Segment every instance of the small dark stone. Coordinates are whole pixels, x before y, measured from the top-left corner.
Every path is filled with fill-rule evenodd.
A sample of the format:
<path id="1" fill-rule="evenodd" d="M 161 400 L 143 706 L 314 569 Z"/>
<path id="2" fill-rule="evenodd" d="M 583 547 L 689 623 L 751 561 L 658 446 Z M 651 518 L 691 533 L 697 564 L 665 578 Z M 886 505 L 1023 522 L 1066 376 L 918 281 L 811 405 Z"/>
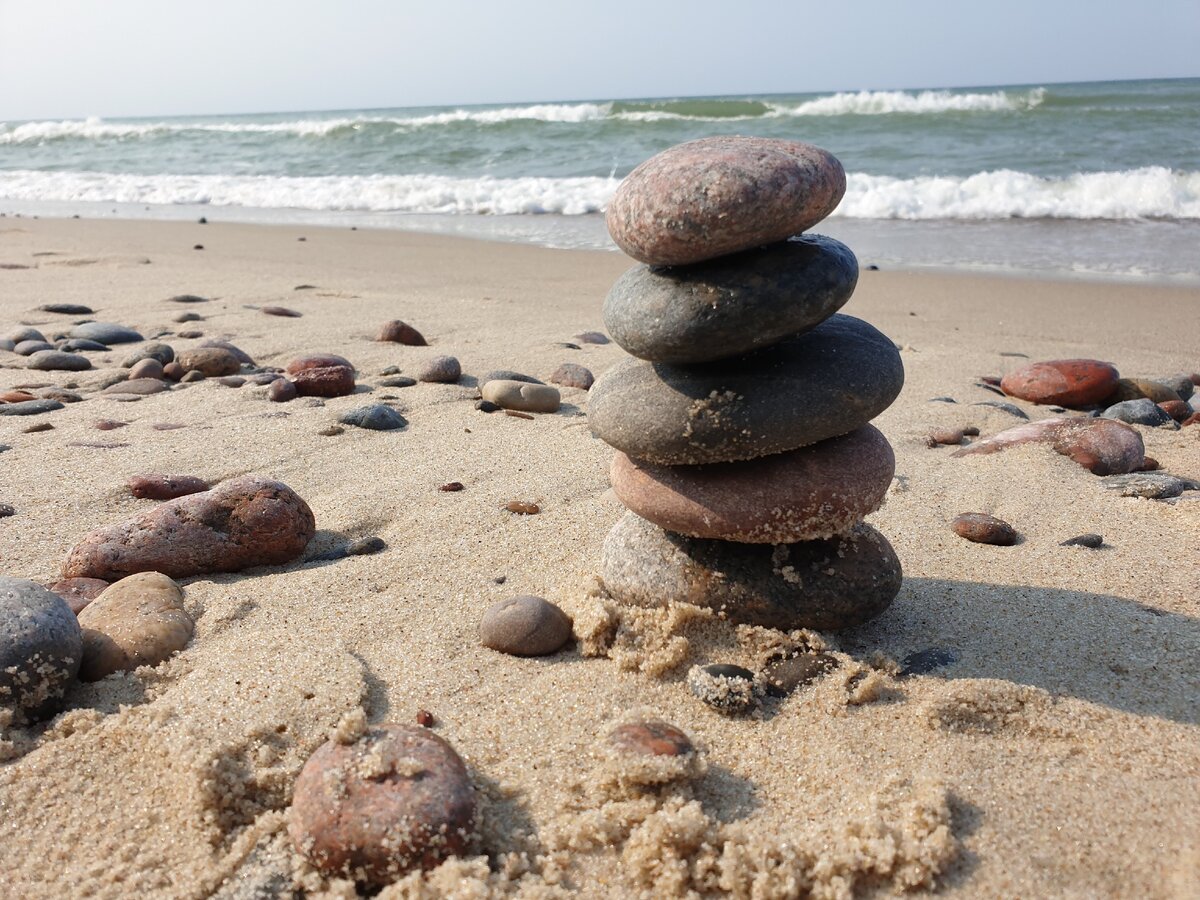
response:
<path id="1" fill-rule="evenodd" d="M 455 481 L 441 485 L 438 491 L 447 492 L 458 492 L 464 489 L 463 483 Z"/>
<path id="2" fill-rule="evenodd" d="M 292 382 L 285 378 L 278 378 L 270 382 L 268 389 L 268 398 L 273 402 L 287 402 L 296 398 L 297 394 L 296 386 Z"/>
<path id="3" fill-rule="evenodd" d="M 545 384 L 540 379 L 521 373 L 510 370 L 491 370 L 479 378 L 479 385 L 482 386 L 491 381 L 516 381 L 533 384 Z"/>
<path id="4" fill-rule="evenodd" d="M 36 433 L 54 430 L 54 426 L 48 422 L 43 422 L 23 428 L 21 433 Z"/>
<path id="5" fill-rule="evenodd" d="M 240 376 L 227 376 L 217 379 L 218 382 L 224 386 L 232 388 L 240 388 L 246 383 L 246 379 Z"/>
<path id="6" fill-rule="evenodd" d="M 209 298 L 191 294 L 181 294 L 169 298 L 168 302 L 182 303 L 187 304 L 196 303 L 209 302 Z"/>
<path id="7" fill-rule="evenodd" d="M 193 246 L 193 250 L 203 250 L 205 249 L 203 245 L 201 244 L 196 244 Z"/>
<path id="8" fill-rule="evenodd" d="M 349 543 L 346 548 L 347 555 L 369 555 L 374 554 L 386 549 L 386 543 L 380 538 L 376 536 L 366 536 L 354 540 Z"/>
<path id="9" fill-rule="evenodd" d="M 0 518 L 6 518 L 14 515 L 16 510 L 11 504 L 5 503 L 0 503 Z"/>
<path id="10" fill-rule="evenodd" d="M 1153 400 L 1146 398 L 1142 398 L 1120 402 L 1113 405 L 1104 410 L 1101 414 L 1102 418 L 1114 419 L 1128 423 L 1155 427 L 1163 425 L 1177 426 L 1171 416 L 1162 410 Z"/>
<path id="11" fill-rule="evenodd" d="M 777 696 L 787 696 L 797 688 L 815 681 L 838 665 L 837 659 L 830 654 L 822 652 L 806 652 L 798 655 L 772 661 L 764 667 L 763 674 L 768 693 Z"/>
<path id="12" fill-rule="evenodd" d="M 421 709 L 417 711 L 416 718 L 418 725 L 428 728 L 433 726 L 434 722 L 434 716 L 429 711 Z"/>
<path id="13" fill-rule="evenodd" d="M 178 332 L 177 337 L 184 339 L 197 339 L 203 336 L 204 332 L 199 330 L 184 330 Z"/>
<path id="14" fill-rule="evenodd" d="M 930 398 L 929 402 L 933 402 L 956 403 L 956 400 L 954 398 L 947 396 L 940 396 L 938 397 Z"/>
<path id="15" fill-rule="evenodd" d="M 1102 547 L 1104 543 L 1103 538 L 1100 534 L 1092 533 L 1085 533 L 1061 542 L 1059 546 L 1080 546 L 1092 549 L 1096 549 Z"/>
<path id="16" fill-rule="evenodd" d="M 90 315 L 95 312 L 89 307 L 81 304 L 59 303 L 41 305 L 38 309 L 45 312 L 70 315 Z"/>
<path id="17" fill-rule="evenodd" d="M 955 517 L 951 524 L 952 530 L 961 537 L 973 542 L 1002 546 L 1013 546 L 1017 541 L 1017 533 L 1011 525 L 991 515 L 980 513 L 964 513 Z"/>
<path id="18" fill-rule="evenodd" d="M 863 268 L 867 271 L 880 271 L 879 266 L 875 264 L 868 264 Z"/>
<path id="19" fill-rule="evenodd" d="M 98 342 L 85 339 L 74 338 L 61 341 L 56 345 L 57 349 L 72 352 L 105 352 L 109 350 L 107 346 Z"/>
<path id="20" fill-rule="evenodd" d="M 311 290 L 316 289 L 316 285 L 306 284 L 302 284 L 294 287 L 293 290 L 298 291 Z"/>
<path id="21" fill-rule="evenodd" d="M 200 224 L 207 224 L 208 222 L 207 218 L 203 216 L 201 216 L 198 220 L 199 225 Z"/>
<path id="22" fill-rule="evenodd" d="M 392 320 L 381 326 L 375 341 L 399 343 L 410 346 L 426 346 L 427 342 L 420 332 L 403 321 L 397 320 Z"/>
<path id="23" fill-rule="evenodd" d="M 21 402 L 0 404 L 0 416 L 14 416 L 35 415 L 62 409 L 64 404 L 56 400 L 46 399 L 37 399 Z"/>
<path id="24" fill-rule="evenodd" d="M 338 419 L 342 424 L 351 425 L 370 430 L 393 430 L 405 427 L 408 423 L 402 415 L 390 407 L 379 404 L 349 410 Z"/>
<path id="25" fill-rule="evenodd" d="M 610 344 L 610 339 L 604 334 L 597 331 L 586 331 L 575 336 L 580 343 L 584 343 L 600 345 Z"/>
<path id="26" fill-rule="evenodd" d="M 759 703 L 761 691 L 755 680 L 754 673 L 740 666 L 725 664 L 713 664 L 705 666 L 693 666 L 687 676 L 688 687 L 695 696 L 717 711 L 728 714 L 747 712 Z"/>
<path id="27" fill-rule="evenodd" d="M 194 312 L 184 312 L 173 317 L 173 322 L 178 323 L 185 323 L 198 321 L 202 321 L 204 317 Z"/>
<path id="28" fill-rule="evenodd" d="M 581 348 L 579 345 L 571 342 L 558 342 L 554 346 L 565 349 L 580 350 Z"/>
<path id="29" fill-rule="evenodd" d="M 958 653 L 950 649 L 942 648 L 930 648 L 908 654 L 902 662 L 900 677 L 926 674 L 937 669 L 953 664 L 959 659 Z"/>
<path id="30" fill-rule="evenodd" d="M 205 380 L 206 378 L 203 372 L 196 370 L 191 370 L 186 372 L 180 379 L 181 382 L 186 383 L 193 383 Z M 164 368 L 164 375 L 165 373 L 165 366 Z"/>
<path id="31" fill-rule="evenodd" d="M 1021 409 L 1013 404 L 1007 402 L 997 401 L 979 401 L 971 404 L 975 406 L 985 406 L 999 409 L 1012 415 L 1022 419 L 1028 420 L 1029 416 Z"/>
<path id="32" fill-rule="evenodd" d="M 475 405 L 475 409 L 487 413 L 493 413 L 500 410 L 500 408 L 497 404 L 484 400 L 478 400 Z"/>
<path id="33" fill-rule="evenodd" d="M 410 387 L 418 384 L 417 379 L 406 376 L 395 376 L 382 379 L 379 384 L 381 387 L 400 388 Z"/>
<path id="34" fill-rule="evenodd" d="M 268 315 L 280 317 L 290 317 L 294 318 L 301 317 L 303 314 L 298 311 L 288 308 L 276 306 L 266 306 L 261 308 L 261 312 Z"/>

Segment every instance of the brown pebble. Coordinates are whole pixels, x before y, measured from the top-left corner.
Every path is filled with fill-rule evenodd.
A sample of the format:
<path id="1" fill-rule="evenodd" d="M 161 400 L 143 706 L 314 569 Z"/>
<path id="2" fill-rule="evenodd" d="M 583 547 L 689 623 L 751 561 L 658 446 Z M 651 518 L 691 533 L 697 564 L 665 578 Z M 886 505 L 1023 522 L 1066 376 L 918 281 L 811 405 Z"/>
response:
<path id="1" fill-rule="evenodd" d="M 54 429 L 54 426 L 48 422 L 43 422 L 23 428 L 22 433 L 35 433 L 48 431 Z"/>
<path id="2" fill-rule="evenodd" d="M 1176 422 L 1181 422 L 1190 417 L 1193 412 L 1189 404 L 1181 400 L 1172 400 L 1156 404 Z"/>
<path id="3" fill-rule="evenodd" d="M 1155 471 L 1161 468 L 1160 463 L 1153 457 L 1146 456 L 1139 470 L 1142 471 Z"/>
<path id="4" fill-rule="evenodd" d="M 434 723 L 434 716 L 429 711 L 421 709 L 416 713 L 416 720 L 419 725 L 426 728 L 432 727 Z"/>
<path id="5" fill-rule="evenodd" d="M 460 482 L 455 481 L 441 485 L 438 491 L 447 492 L 456 492 L 464 490 L 464 485 Z"/>
<path id="6" fill-rule="evenodd" d="M 504 410 L 506 416 L 530 420 L 535 418 L 533 415 L 523 412 L 515 410 Z"/>
<path id="7" fill-rule="evenodd" d="M 479 633 L 482 646 L 504 653 L 521 656 L 542 656 L 555 653 L 571 639 L 572 621 L 558 606 L 540 597 L 524 595 L 505 599 L 496 603 L 487 610 L 480 623 Z"/>
<path id="8" fill-rule="evenodd" d="M 674 726 L 656 719 L 622 724 L 613 730 L 609 736 L 609 742 L 617 749 L 623 752 L 641 756 L 683 756 L 694 752 L 694 746 L 686 734 Z"/>
<path id="9" fill-rule="evenodd" d="M 334 425 L 323 428 L 318 432 L 319 435 L 324 436 L 336 436 L 344 433 L 345 429 L 341 426 Z"/>
<path id="10" fill-rule="evenodd" d="M 965 513 L 956 516 L 950 525 L 955 533 L 969 541 L 1000 546 L 1013 546 L 1017 541 L 1017 534 L 1011 525 L 990 515 L 981 513 Z"/>
<path id="11" fill-rule="evenodd" d="M 549 378 L 550 383 L 588 391 L 594 382 L 593 372 L 583 366 L 572 363 L 562 363 Z"/>
<path id="12" fill-rule="evenodd" d="M 354 370 L 350 367 L 338 365 L 303 369 L 292 376 L 292 381 L 298 394 L 302 396 L 317 397 L 337 397 L 352 394 L 355 387 Z"/>
<path id="13" fill-rule="evenodd" d="M 289 380 L 284 378 L 280 378 L 271 382 L 267 392 L 269 400 L 273 402 L 287 402 L 296 398 L 297 394 L 296 386 Z"/>
<path id="14" fill-rule="evenodd" d="M 980 430 L 974 426 L 968 426 L 961 429 L 963 434 L 967 436 L 977 436 L 980 434 Z"/>
<path id="15" fill-rule="evenodd" d="M 384 324 L 377 333 L 376 341 L 398 343 L 410 346 L 427 346 L 426 339 L 414 328 L 401 320 L 393 320 Z"/>
<path id="16" fill-rule="evenodd" d="M 109 582 L 100 579 L 90 578 L 65 578 L 48 585 L 47 588 L 64 599 L 76 615 L 109 586 Z"/>
<path id="17" fill-rule="evenodd" d="M 266 306 L 261 308 L 261 312 L 268 315 L 280 317 L 290 317 L 294 318 L 301 317 L 302 313 L 293 309 L 277 306 Z"/>
<path id="18" fill-rule="evenodd" d="M 930 432 L 926 439 L 926 445 L 932 448 L 941 445 L 960 445 L 964 439 L 965 433 L 963 429 L 939 429 Z"/>
<path id="19" fill-rule="evenodd" d="M 18 403 L 25 402 L 36 399 L 35 395 L 23 390 L 12 390 L 4 393 L 0 393 L 0 401 L 7 403 Z"/>
<path id="20" fill-rule="evenodd" d="M 532 515 L 540 513 L 540 508 L 537 504 L 521 501 L 514 500 L 509 502 L 505 505 L 505 509 L 511 512 L 524 515 Z"/>
<path id="21" fill-rule="evenodd" d="M 1200 413 L 1196 413 L 1179 423 L 1183 426 L 1188 426 L 1200 424 Z"/>
<path id="22" fill-rule="evenodd" d="M 224 386 L 232 388 L 240 388 L 246 383 L 246 379 L 240 376 L 226 376 L 218 379 L 218 383 Z"/>
<path id="23" fill-rule="evenodd" d="M 294 358 L 288 362 L 284 370 L 287 375 L 292 376 L 309 369 L 324 368 L 339 366 L 354 369 L 353 364 L 347 359 L 339 355 L 328 353 L 315 353 Z"/>
<path id="24" fill-rule="evenodd" d="M 169 379 L 175 381 L 181 380 L 188 371 L 179 363 L 174 361 L 163 366 L 163 375 Z"/>
<path id="25" fill-rule="evenodd" d="M 194 369 L 189 371 L 188 371 L 179 379 L 181 383 L 194 383 L 206 380 L 205 374 L 198 370 Z"/>
<path id="26" fill-rule="evenodd" d="M 193 246 L 193 250 L 205 250 L 204 245 L 200 244 L 196 244 Z"/>
<path id="27" fill-rule="evenodd" d="M 203 337 L 204 332 L 196 329 L 191 329 L 177 332 L 177 337 L 184 339 L 195 339 Z"/>
<path id="28" fill-rule="evenodd" d="M 140 499 L 168 500 L 208 490 L 210 486 L 207 481 L 196 476 L 184 475 L 135 475 L 128 479 L 127 484 L 133 496 Z"/>

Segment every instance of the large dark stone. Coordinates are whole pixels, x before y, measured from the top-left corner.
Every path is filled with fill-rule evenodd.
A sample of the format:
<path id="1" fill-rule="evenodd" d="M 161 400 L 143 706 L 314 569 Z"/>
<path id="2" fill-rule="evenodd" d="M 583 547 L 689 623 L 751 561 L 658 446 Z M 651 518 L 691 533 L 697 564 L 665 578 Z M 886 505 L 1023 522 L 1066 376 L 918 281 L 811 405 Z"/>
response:
<path id="1" fill-rule="evenodd" d="M 61 707 L 64 692 L 77 676 L 82 656 L 82 640 L 81 629 L 69 605 L 58 595 L 31 581 L 0 576 L 0 708 L 12 710 L 18 718 L 39 719 L 55 714 Z"/>

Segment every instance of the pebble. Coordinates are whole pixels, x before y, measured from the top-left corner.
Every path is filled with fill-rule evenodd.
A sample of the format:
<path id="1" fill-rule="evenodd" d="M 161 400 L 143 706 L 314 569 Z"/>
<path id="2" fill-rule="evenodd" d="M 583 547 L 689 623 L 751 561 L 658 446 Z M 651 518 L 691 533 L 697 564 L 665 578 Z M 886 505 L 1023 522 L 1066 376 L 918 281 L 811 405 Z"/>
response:
<path id="1" fill-rule="evenodd" d="M 16 403 L 25 402 L 29 400 L 36 399 L 34 394 L 25 390 L 13 390 L 0 393 L 0 403 Z"/>
<path id="2" fill-rule="evenodd" d="M 544 382 L 532 376 L 510 370 L 505 370 L 492 370 L 484 374 L 479 380 L 480 386 L 485 385 L 491 381 L 515 381 L 533 384 L 544 384 Z"/>
<path id="3" fill-rule="evenodd" d="M 581 343 L 600 345 L 605 345 L 610 343 L 610 338 L 601 332 L 593 331 L 587 331 L 574 336 Z"/>
<path id="4" fill-rule="evenodd" d="M 187 304 L 209 302 L 209 299 L 198 295 L 190 294 L 181 294 L 168 298 L 168 302 Z"/>
<path id="5" fill-rule="evenodd" d="M 0 338 L 0 350 L 11 352 L 15 350 L 15 343 L 7 338 Z"/>
<path id="6" fill-rule="evenodd" d="M 511 417 L 519 418 L 527 420 L 534 420 L 534 416 L 524 412 L 508 409 L 510 410 L 504 410 L 506 416 Z"/>
<path id="7" fill-rule="evenodd" d="M 429 728 L 433 726 L 435 722 L 433 714 L 426 710 L 421 709 L 417 711 L 415 718 L 419 726 Z"/>
<path id="8" fill-rule="evenodd" d="M 29 326 L 21 326 L 13 329 L 6 333 L 3 337 L 14 345 L 14 346 L 27 341 L 46 341 L 45 335 L 36 328 Z"/>
<path id="9" fill-rule="evenodd" d="M 484 384 L 481 391 L 482 399 L 491 402 L 504 409 L 530 412 L 549 413 L 557 411 L 561 402 L 561 395 L 557 389 L 546 385 L 529 383 L 511 380 L 492 380 Z"/>
<path id="10" fill-rule="evenodd" d="M 399 388 L 404 388 L 414 386 L 418 383 L 416 378 L 405 376 L 394 376 L 382 379 L 379 383 L 380 387 Z"/>
<path id="11" fill-rule="evenodd" d="M 178 314 L 172 318 L 172 321 L 179 324 L 199 321 L 203 321 L 204 317 L 198 313 L 192 312 L 184 312 Z"/>
<path id="12" fill-rule="evenodd" d="M 1173 400 L 1159 403 L 1158 404 L 1159 408 L 1176 422 L 1181 422 L 1190 417 L 1193 413 L 1192 409 L 1189 404 L 1181 400 Z"/>
<path id="13" fill-rule="evenodd" d="M 331 426 L 327 426 L 319 430 L 318 434 L 322 436 L 336 436 L 344 433 L 345 429 L 341 426 L 333 425 Z"/>
<path id="14" fill-rule="evenodd" d="M 46 586 L 49 590 L 57 594 L 65 600 L 76 615 L 92 601 L 108 588 L 109 582 L 103 580 L 90 578 L 65 578 Z"/>
<path id="15" fill-rule="evenodd" d="M 901 663 L 900 677 L 908 677 L 916 675 L 922 675 L 953 664 L 958 661 L 959 655 L 955 651 L 944 648 L 930 648 L 913 652 L 905 656 Z"/>
<path id="16" fill-rule="evenodd" d="M 126 427 L 129 423 L 108 419 L 94 421 L 93 427 L 98 430 L 106 431 Z"/>
<path id="17" fill-rule="evenodd" d="M 351 367 L 337 365 L 301 370 L 291 377 L 298 394 L 302 396 L 333 397 L 344 396 L 353 393 L 355 388 L 354 371 Z"/>
<path id="18" fill-rule="evenodd" d="M 439 491 L 444 492 L 458 492 L 464 490 L 464 486 L 463 483 L 455 481 L 444 484 L 439 487 Z"/>
<path id="19" fill-rule="evenodd" d="M 411 870 L 434 868 L 447 858 L 469 852 L 477 824 L 476 795 L 464 762 L 446 741 L 427 728 L 384 723 L 369 729 L 354 741 L 332 740 L 319 747 L 306 763 L 295 783 L 287 831 L 297 851 L 321 873 L 376 885 L 388 884 Z"/>
<path id="20" fill-rule="evenodd" d="M 775 696 L 787 696 L 794 692 L 797 688 L 811 683 L 838 666 L 837 658 L 826 652 L 804 652 L 797 655 L 771 661 L 764 667 L 763 676 L 767 692 Z"/>
<path id="21" fill-rule="evenodd" d="M 581 348 L 579 345 L 571 342 L 561 342 L 554 345 L 555 346 L 563 349 L 580 350 Z"/>
<path id="22" fill-rule="evenodd" d="M 587 390 L 591 387 L 595 380 L 592 372 L 584 366 L 572 363 L 562 363 L 548 379 L 552 383 L 567 387 Z"/>
<path id="23" fill-rule="evenodd" d="M 264 314 L 271 316 L 297 318 L 302 316 L 302 313 L 293 309 L 277 306 L 264 306 L 259 310 Z"/>
<path id="24" fill-rule="evenodd" d="M 798 142 L 754 137 L 722 136 L 691 141 L 669 148 L 637 166 L 622 182 L 607 207 L 606 220 L 612 239 L 629 255 L 648 265 L 684 265 L 776 242 L 805 231 L 834 211 L 845 190 L 845 175 L 840 163 L 829 152 Z"/>
<path id="25" fill-rule="evenodd" d="M 41 311 L 59 314 L 72 315 L 91 315 L 95 312 L 90 307 L 81 304 L 61 303 L 52 303 L 39 306 L 38 309 Z"/>
<path id="26" fill-rule="evenodd" d="M 51 716 L 61 708 L 64 693 L 75 679 L 80 666 L 82 639 L 80 627 L 69 605 L 58 595 L 29 580 L 0 576 L 0 707 L 14 712 L 18 721 L 24 718 L 35 720 Z"/>
<path id="27" fill-rule="evenodd" d="M 709 608 L 734 624 L 747 624 L 789 631 L 800 628 L 834 630 L 856 626 L 882 613 L 899 591 L 902 576 L 900 563 L 887 540 L 871 527 L 861 523 L 847 536 L 788 544 L 747 544 L 691 538 L 668 532 L 629 512 L 611 530 L 603 543 L 599 574 L 612 598 L 634 606 L 661 607 L 673 601 Z"/>
<path id="28" fill-rule="evenodd" d="M 665 466 L 632 459 L 618 450 L 610 467 L 610 480 L 617 498 L 632 512 L 670 532 L 701 538 L 741 542 L 778 544 L 825 538 L 848 532 L 856 524 L 882 506 L 895 473 L 895 456 L 885 436 L 868 424 L 851 433 L 796 450 L 745 461 L 699 466 Z"/>
<path id="29" fill-rule="evenodd" d="M 669 466 L 737 461 L 784 452 L 857 430 L 887 408 L 899 394 L 904 378 L 903 364 L 893 342 L 866 322 L 838 314 L 807 333 L 743 356 L 704 365 L 678 367 L 632 359 L 615 366 L 599 378 L 590 391 L 588 417 L 592 432 L 603 441 L 635 458 Z"/>
<path id="30" fill-rule="evenodd" d="M 738 714 L 748 712 L 757 706 L 761 700 L 763 691 L 752 672 L 740 666 L 725 664 L 712 664 L 704 666 L 692 666 L 687 675 L 687 684 L 693 695 L 714 709 L 725 714 Z"/>
<path id="31" fill-rule="evenodd" d="M 478 400 L 475 405 L 475 409 L 487 413 L 493 413 L 502 409 L 496 404 L 486 400 Z"/>
<path id="32" fill-rule="evenodd" d="M 178 381 L 182 380 L 183 376 L 187 374 L 186 370 L 177 362 L 173 361 L 163 366 L 164 377 L 174 381 Z"/>
<path id="33" fill-rule="evenodd" d="M 1153 399 L 1142 398 L 1119 402 L 1105 409 L 1101 414 L 1103 418 L 1116 420 L 1132 424 L 1155 427 L 1169 424 L 1176 428 L 1174 419 L 1160 408 Z"/>
<path id="34" fill-rule="evenodd" d="M 132 671 L 141 666 L 155 666 L 187 647 L 194 633 L 194 622 L 183 606 L 184 591 L 172 579 L 158 572 L 141 572 L 116 581 L 82 610 L 78 618 L 82 631 L 82 662 L 79 674 L 80 680 L 92 682 L 118 671 Z"/>
<path id="35" fill-rule="evenodd" d="M 965 437 L 965 433 L 963 429 L 941 429 L 930 432 L 926 439 L 926 445 L 931 448 L 941 445 L 953 446 L 956 445 L 961 445 Z"/>
<path id="36" fill-rule="evenodd" d="M 1044 419 L 1017 426 L 976 442 L 953 453 L 954 457 L 993 453 L 1015 446 L 1031 443 L 1045 444 L 1060 454 L 1067 456 L 1096 475 L 1122 474 L 1139 470 L 1143 466 L 1145 458 L 1144 444 L 1141 435 L 1128 425 L 1114 420 L 1101 418 Z"/>
<path id="37" fill-rule="evenodd" d="M 116 323 L 90 322 L 75 326 L 70 332 L 69 337 L 91 340 L 110 346 L 114 344 L 137 342 L 144 340 L 143 336 L 135 330 Z"/>
<path id="38" fill-rule="evenodd" d="M 13 352 L 23 356 L 31 356 L 40 352 L 55 352 L 52 344 L 42 340 L 30 340 L 17 343 Z"/>
<path id="39" fill-rule="evenodd" d="M 131 368 L 144 359 L 154 359 L 164 366 L 175 360 L 175 351 L 170 345 L 159 342 L 151 342 L 144 345 L 125 357 L 122 363 L 123 368 Z"/>
<path id="40" fill-rule="evenodd" d="M 1100 402 L 1114 392 L 1119 378 L 1116 368 L 1110 363 L 1089 359 L 1069 359 L 1034 363 L 1011 372 L 1002 379 L 1001 388 L 1006 394 L 1038 404 L 1078 407 Z"/>
<path id="41" fill-rule="evenodd" d="M 0 416 L 16 416 L 35 415 L 62 409 L 64 404 L 56 400 L 46 399 L 37 399 L 26 401 L 0 404 Z"/>
<path id="42" fill-rule="evenodd" d="M 84 339 L 76 338 L 60 341 L 56 345 L 56 349 L 73 352 L 103 352 L 109 349 L 107 346 L 98 342 Z"/>
<path id="43" fill-rule="evenodd" d="M 225 350 L 233 354 L 240 364 L 252 366 L 256 365 L 255 361 L 250 355 L 240 348 L 226 340 L 220 339 L 207 339 L 197 346 L 201 349 L 207 349 L 212 348 Z"/>
<path id="44" fill-rule="evenodd" d="M 541 512 L 538 504 L 524 501 L 513 500 L 506 503 L 504 508 L 508 511 L 516 514 L 527 515 L 535 515 Z"/>
<path id="45" fill-rule="evenodd" d="M 371 555 L 383 551 L 387 546 L 384 540 L 376 536 L 364 536 L 351 541 L 346 548 L 347 555 Z"/>
<path id="46" fill-rule="evenodd" d="M 10 503 L 0 503 L 0 518 L 6 518 L 15 515 L 16 510 Z M 0 452 L 4 452 L 4 450 L 11 449 L 6 446 L 0 444 Z"/>
<path id="47" fill-rule="evenodd" d="M 128 478 L 127 485 L 134 498 L 164 501 L 209 490 L 210 486 L 207 481 L 196 476 L 184 475 L 136 475 Z"/>
<path id="48" fill-rule="evenodd" d="M 422 382 L 435 383 L 456 383 L 462 375 L 461 365 L 456 357 L 444 355 L 440 355 L 429 360 L 418 370 L 417 379 Z"/>
<path id="49" fill-rule="evenodd" d="M 304 370 L 333 367 L 343 367 L 354 370 L 354 365 L 347 359 L 339 355 L 327 353 L 317 353 L 301 356 L 293 359 L 288 362 L 284 370 L 287 375 L 293 376 Z"/>
<path id="50" fill-rule="evenodd" d="M 54 426 L 48 422 L 41 422 L 22 429 L 22 433 L 37 433 L 54 430 Z"/>
<path id="51" fill-rule="evenodd" d="M 1080 546 L 1092 549 L 1100 548 L 1105 541 L 1101 535 L 1094 533 L 1084 533 L 1061 542 L 1059 546 Z"/>
<path id="52" fill-rule="evenodd" d="M 26 366 L 30 369 L 49 371 L 81 371 L 91 369 L 92 365 L 88 359 L 78 354 L 52 349 L 43 349 L 30 355 Z"/>
<path id="53" fill-rule="evenodd" d="M 602 307 L 605 323 L 617 343 L 630 354 L 643 359 L 674 364 L 698 363 L 739 355 L 812 329 L 841 308 L 852 295 L 858 276 L 857 260 L 849 248 L 834 239 L 818 236 L 804 236 L 684 268 L 655 268 L 643 265 L 630 269 L 614 283 Z"/>
<path id="54" fill-rule="evenodd" d="M 395 409 L 379 403 L 350 410 L 339 417 L 339 422 L 346 425 L 350 425 L 370 430 L 387 431 L 405 427 L 409 422 Z"/>
<path id="55" fill-rule="evenodd" d="M 174 579 L 215 572 L 233 572 L 261 565 L 281 565 L 299 557 L 315 532 L 314 516 L 307 504 L 285 484 L 262 477 L 245 476 L 226 481 L 211 490 L 170 500 L 114 526 L 94 530 L 68 552 L 63 568 L 62 577 L 93 577 L 111 581 L 139 572 L 158 571 Z"/>
<path id="56" fill-rule="evenodd" d="M 252 374 L 246 377 L 247 382 L 259 386 L 268 385 L 284 377 L 281 373 L 272 371 L 266 371 Z"/>
<path id="57" fill-rule="evenodd" d="M 998 401 L 978 401 L 971 404 L 975 406 L 982 406 L 995 408 L 1021 419 L 1028 420 L 1029 416 L 1025 411 L 1010 403 Z"/>
<path id="58" fill-rule="evenodd" d="M 622 723 L 613 729 L 608 736 L 608 743 L 616 750 L 622 753 L 645 757 L 683 757 L 695 752 L 694 744 L 682 730 L 668 723 L 658 720 L 649 719 Z"/>
<path id="59" fill-rule="evenodd" d="M 176 360 L 187 372 L 198 371 L 207 377 L 218 377 L 237 374 L 241 369 L 241 364 L 234 354 L 223 348 L 210 347 L 182 350 L 177 355 Z"/>
<path id="60" fill-rule="evenodd" d="M 1180 395 L 1169 387 L 1153 380 L 1140 378 L 1120 378 L 1117 383 L 1115 390 L 1105 398 L 1105 402 L 1111 405 L 1119 402 L 1142 399 L 1151 399 L 1155 404 L 1180 399 Z"/>
<path id="61" fill-rule="evenodd" d="M 226 376 L 218 379 L 218 383 L 229 388 L 240 388 L 246 384 L 246 378 L 239 376 Z"/>
<path id="62" fill-rule="evenodd" d="M 147 358 L 139 361 L 132 366 L 129 371 L 129 379 L 134 380 L 144 378 L 151 378 L 162 380 L 166 377 L 163 373 L 163 364 L 156 359 L 152 358 Z"/>
<path id="63" fill-rule="evenodd" d="M 392 320 L 381 326 L 375 341 L 397 343 L 410 346 L 426 346 L 427 342 L 420 332 L 401 320 Z"/>
<path id="64" fill-rule="evenodd" d="M 1187 490 L 1200 490 L 1200 482 L 1160 472 L 1141 472 L 1107 476 L 1101 480 L 1101 486 L 1124 497 L 1138 497 L 1150 499 L 1163 499 L 1175 497 Z"/>
<path id="65" fill-rule="evenodd" d="M 951 523 L 952 530 L 961 537 L 972 542 L 1003 546 L 1011 546 L 1017 543 L 1017 533 L 1010 524 L 990 515 L 981 513 L 964 513 L 955 517 Z"/>
<path id="66" fill-rule="evenodd" d="M 1155 379 L 1156 382 L 1165 386 L 1174 392 L 1180 400 L 1187 401 L 1192 397 L 1195 391 L 1195 385 L 1188 373 L 1181 372 L 1171 375 Z"/>
<path id="67" fill-rule="evenodd" d="M 267 394 L 270 401 L 275 402 L 287 402 L 295 399 L 298 395 L 296 387 L 292 382 L 284 378 L 280 378 L 270 382 L 268 388 Z"/>
<path id="68" fill-rule="evenodd" d="M 562 648 L 572 636 L 572 621 L 558 606 L 542 598 L 533 596 L 518 596 L 500 601 L 487 610 L 480 623 L 480 641 L 487 648 L 518 656 L 542 656 L 552 654 Z"/>
<path id="69" fill-rule="evenodd" d="M 154 378 L 139 378 L 119 382 L 104 389 L 101 393 L 106 395 L 117 394 L 126 394 L 142 396 L 150 395 L 170 390 L 170 386 L 161 380 Z"/>

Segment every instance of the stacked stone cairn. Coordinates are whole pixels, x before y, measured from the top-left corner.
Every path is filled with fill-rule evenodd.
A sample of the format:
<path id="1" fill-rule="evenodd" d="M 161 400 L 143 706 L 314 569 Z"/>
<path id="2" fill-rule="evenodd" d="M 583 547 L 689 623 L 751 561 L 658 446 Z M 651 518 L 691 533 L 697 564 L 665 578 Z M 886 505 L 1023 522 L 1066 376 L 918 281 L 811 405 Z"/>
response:
<path id="1" fill-rule="evenodd" d="M 610 596 L 625 604 L 654 608 L 675 601 L 709 608 L 730 622 L 775 628 L 835 630 L 854 626 L 881 614 L 901 588 L 901 564 L 886 539 L 862 520 L 881 506 L 894 474 L 894 453 L 884 436 L 868 422 L 893 403 L 903 384 L 903 367 L 894 343 L 866 322 L 836 312 L 849 300 L 859 276 L 856 258 L 846 246 L 830 238 L 802 233 L 833 212 L 845 190 L 845 172 L 832 154 L 805 143 L 747 137 L 714 137 L 672 147 L 638 166 L 619 187 L 606 214 L 610 234 L 623 250 L 642 263 L 618 278 L 604 304 L 604 320 L 614 340 L 633 356 L 595 382 L 588 403 L 592 432 L 617 450 L 610 472 L 615 494 L 630 510 L 609 533 L 603 547 L 600 575 Z"/>

